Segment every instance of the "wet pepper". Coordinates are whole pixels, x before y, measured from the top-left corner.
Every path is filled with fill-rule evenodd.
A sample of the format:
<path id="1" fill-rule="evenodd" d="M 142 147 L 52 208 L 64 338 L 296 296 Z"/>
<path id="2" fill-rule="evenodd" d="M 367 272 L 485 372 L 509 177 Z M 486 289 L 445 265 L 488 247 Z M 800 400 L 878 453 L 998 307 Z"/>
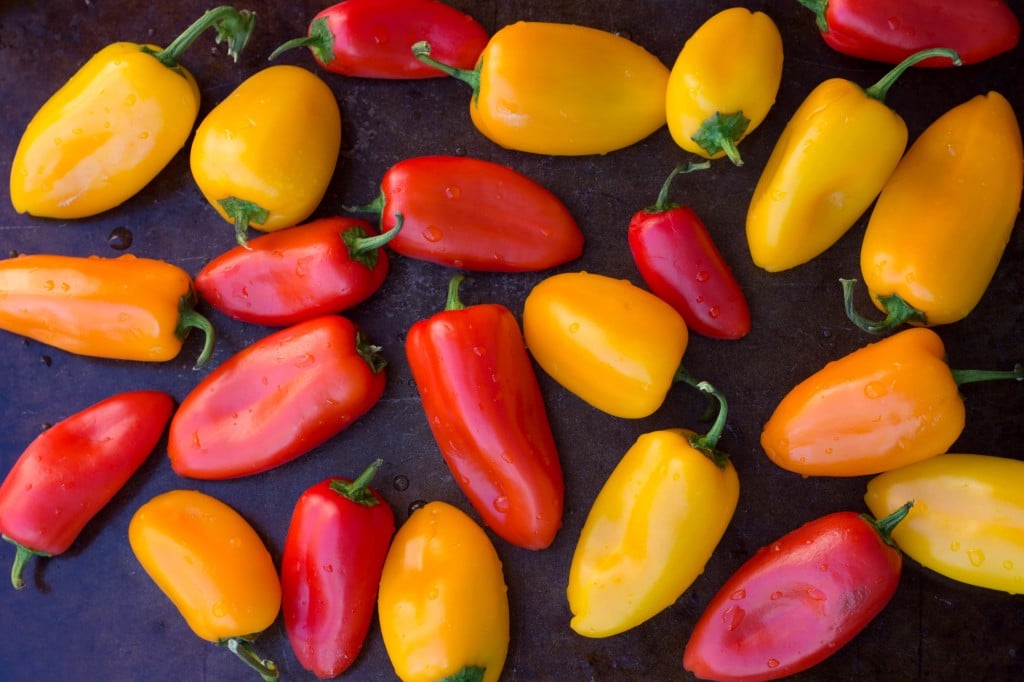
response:
<path id="1" fill-rule="evenodd" d="M 107 358 L 155 362 L 171 360 L 177 356 L 190 329 L 199 328 L 205 333 L 205 344 L 195 365 L 202 366 L 213 351 L 214 333 L 211 323 L 193 309 L 196 300 L 191 275 L 172 263 L 127 255 L 111 258 L 46 255 L 20 255 L 0 261 L 0 328 L 79 355 Z"/>
<path id="2" fill-rule="evenodd" d="M 114 395 L 60 421 L 35 438 L 18 459 L 0 486 L 0 534 L 18 547 L 10 578 L 15 588 L 25 587 L 21 569 L 32 555 L 53 556 L 61 554 L 69 548 L 85 526 L 116 494 L 145 461 L 156 446 L 170 418 L 174 405 L 171 396 L 159 391 L 131 391 Z"/>
<path id="3" fill-rule="evenodd" d="M 463 305 L 457 296 L 461 275 L 451 280 L 445 310 L 410 326 L 406 338 L 406 355 L 429 424 L 442 455 L 464 493 L 487 525 L 508 542 L 531 550 L 549 547 L 561 525 L 564 493 L 562 469 L 542 395 L 519 326 L 512 312 L 500 304 Z"/>
<path id="4" fill-rule="evenodd" d="M 962 583 L 1015 594 L 1024 594 L 1024 489 L 1024 461 L 987 455 L 967 454 L 945 454 L 877 476 L 868 483 L 865 500 L 873 514 L 882 514 L 895 507 L 897 498 L 914 499 L 914 508 L 893 533 L 893 537 L 907 555 L 927 568 Z"/>
<path id="5" fill-rule="evenodd" d="M 570 156 L 608 153 L 632 145 L 654 133 L 666 123 L 665 100 L 669 69 L 643 47 L 623 37 L 594 28 L 568 24 L 520 21 L 502 28 L 491 37 L 474 70 L 455 69 L 431 57 L 432 47 L 428 42 L 417 43 L 412 49 L 419 59 L 467 83 L 473 90 L 469 108 L 472 122 L 485 137 L 507 149 L 541 154 Z"/>
<path id="6" fill-rule="evenodd" d="M 980 301 L 996 271 L 1018 215 L 1024 183 L 1024 154 L 1020 126 L 1009 102 L 998 92 L 987 92 L 952 108 L 930 125 L 913 144 L 886 183 L 871 214 L 861 248 L 860 269 L 871 300 L 887 317 L 875 322 L 857 315 L 852 306 L 851 282 L 845 283 L 847 312 L 853 322 L 866 331 L 882 333 L 907 322 L 931 326 L 949 324 L 965 318 Z"/>
<path id="7" fill-rule="evenodd" d="M 498 682 L 508 653 L 510 626 L 508 596 L 501 562 L 486 533 L 468 515 L 448 503 L 436 501 L 417 509 L 399 529 L 388 552 L 380 582 L 378 609 L 382 638 L 396 674 L 403 682 Z"/>
<path id="8" fill-rule="evenodd" d="M 797 385 L 781 400 L 764 427 L 760 441 L 768 457 L 780 467 L 805 476 L 861 476 L 894 469 L 943 453 L 957 440 L 965 427 L 965 408 L 958 387 L 968 382 L 1004 379 L 1024 380 L 1024 371 L 1019 364 L 1014 371 L 951 370 L 946 363 L 944 346 L 937 334 L 926 328 L 911 328 L 868 345 L 830 363 Z"/>
<path id="9" fill-rule="evenodd" d="M 11 165 L 10 198 L 17 212 L 52 218 L 80 218 L 95 215 L 124 203 L 148 184 L 185 144 L 195 122 L 200 106 L 200 91 L 192 74 L 177 62 L 185 51 L 208 27 L 217 29 L 217 42 L 226 41 L 229 54 L 235 59 L 248 41 L 256 20 L 252 13 L 224 6 L 208 11 L 167 47 L 126 42 L 113 43 L 95 54 L 38 110 L 24 131 Z"/>
<path id="10" fill-rule="evenodd" d="M 275 565 L 264 543 L 253 527 L 234 509 L 214 497 L 194 490 L 172 490 L 155 497 L 137 510 L 129 525 L 128 538 L 133 553 L 147 574 L 176 607 L 189 626 L 198 637 L 228 648 L 259 673 L 265 681 L 276 681 L 279 676 L 276 664 L 260 657 L 253 649 L 252 642 L 274 622 L 280 609 L 281 589 Z"/>
<path id="11" fill-rule="evenodd" d="M 700 575 L 733 516 L 739 495 L 739 480 L 732 463 L 716 447 L 726 421 L 727 409 L 723 396 L 709 384 L 702 383 L 697 386 L 717 399 L 721 405 L 715 423 L 705 436 L 680 428 L 644 433 L 623 456 L 595 499 L 584 525 L 571 562 L 567 591 L 572 618 L 569 626 L 579 634 L 590 637 L 606 637 L 624 632 L 651 618 L 673 604 Z"/>

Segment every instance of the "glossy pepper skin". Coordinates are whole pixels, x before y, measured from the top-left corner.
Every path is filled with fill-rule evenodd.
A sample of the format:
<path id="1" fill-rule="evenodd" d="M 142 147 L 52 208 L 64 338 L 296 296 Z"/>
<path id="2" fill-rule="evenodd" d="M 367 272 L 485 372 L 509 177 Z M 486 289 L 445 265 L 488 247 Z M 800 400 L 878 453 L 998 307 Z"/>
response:
<path id="1" fill-rule="evenodd" d="M 889 537 L 893 527 L 903 519 L 911 505 L 907 504 L 880 521 L 851 512 L 838 512 L 813 520 L 758 551 L 729 578 L 712 599 L 698 621 L 684 651 L 683 665 L 700 679 L 753 682 L 783 678 L 811 668 L 847 644 L 883 610 L 897 590 L 902 569 L 902 556 Z"/>
<path id="2" fill-rule="evenodd" d="M 290 522 L 281 561 L 282 608 L 286 633 L 295 655 L 305 669 L 324 679 L 337 677 L 354 663 L 365 641 L 375 611 L 378 586 L 395 525 L 392 509 L 379 493 L 368 486 L 382 462 L 377 460 L 356 479 L 327 478 L 307 489 L 297 501 Z"/>
<path id="3" fill-rule="evenodd" d="M 522 319 L 527 348 L 544 371 L 565 388 L 592 406 L 617 417 L 638 418 L 649 416 L 660 407 L 673 383 L 688 342 L 688 331 L 682 316 L 668 304 L 653 294 L 624 280 L 588 272 L 570 272 L 549 276 L 533 287 L 525 301 Z"/>
<path id="4" fill-rule="evenodd" d="M 720 403 L 719 414 L 709 433 L 703 436 L 682 428 L 643 433 L 621 459 L 598 494 L 588 514 L 574 552 L 569 573 L 567 596 L 573 616 L 570 625 L 575 632 L 588 637 L 606 637 L 628 631 L 672 605 L 702 572 L 732 518 L 739 496 L 739 481 L 735 468 L 724 454 L 715 449 L 725 423 L 727 408 L 721 393 L 704 382 L 698 388 L 715 396 Z"/>
<path id="5" fill-rule="evenodd" d="M 469 107 L 472 122 L 484 136 L 506 149 L 557 156 L 604 154 L 635 144 L 666 125 L 665 99 L 669 70 L 659 59 L 641 46 L 621 36 L 590 27 L 569 24 L 520 21 L 502 28 L 492 36 L 473 71 L 454 69 L 431 57 L 432 48 L 427 41 L 412 47 L 419 59 L 467 83 L 474 90 Z"/>
<path id="6" fill-rule="evenodd" d="M 943 453 L 958 439 L 964 428 L 966 412 L 958 386 L 973 381 L 1022 378 L 1020 366 L 1014 372 L 995 372 L 952 370 L 946 363 L 944 346 L 938 335 L 928 328 L 910 328 L 861 348 L 826 365 L 789 391 L 766 422 L 760 440 L 768 457 L 780 467 L 805 476 L 853 476 L 870 475 L 904 466 Z"/>
<path id="7" fill-rule="evenodd" d="M 170 423 L 167 448 L 172 468 L 178 475 L 200 479 L 225 479 L 255 474 L 289 462 L 340 433 L 377 403 L 385 388 L 384 360 L 378 347 L 370 345 L 353 322 L 339 315 L 326 315 L 282 329 L 260 339 L 221 364 L 197 384 L 182 402 Z"/>
<path id="8" fill-rule="evenodd" d="M 214 258 L 195 276 L 195 287 L 200 296 L 218 310 L 238 320 L 269 326 L 286 326 L 327 314 L 343 312 L 371 297 L 381 286 L 389 272 L 389 258 L 383 246 L 401 230 L 400 215 L 394 227 L 382 236 L 365 220 L 339 217 L 324 218 L 249 240 L 246 247 L 237 246 Z"/>
<path id="9" fill-rule="evenodd" d="M 415 511 L 396 533 L 384 564 L 378 599 L 379 621 L 384 644 L 397 677 L 404 682 L 433 682 L 462 680 L 466 682 L 497 682 L 501 676 L 508 650 L 510 628 L 508 596 L 501 562 L 486 533 L 463 511 L 445 502 L 433 501 Z"/>
<path id="10" fill-rule="evenodd" d="M 10 197 L 16 211 L 41 217 L 70 219 L 88 217 L 116 207 L 141 191 L 187 143 L 200 107 L 200 91 L 192 74 L 178 63 L 180 56 L 210 26 L 217 30 L 217 42 L 227 41 L 229 54 L 236 59 L 254 29 L 254 14 L 223 6 L 208 11 L 164 50 L 154 45 L 119 42 L 106 46 L 86 61 L 66 83 L 43 104 L 26 127 L 15 152 L 10 175 Z"/>
<path id="11" fill-rule="evenodd" d="M 727 156 L 735 165 L 743 165 L 737 144 L 763 122 L 774 103 L 781 81 L 783 61 L 783 44 L 778 28 L 768 15 L 739 7 L 731 7 L 717 13 L 705 21 L 687 40 L 675 61 L 668 80 L 665 107 L 668 128 L 673 139 L 684 150 L 709 159 Z"/>
<path id="12" fill-rule="evenodd" d="M 190 329 L 199 328 L 205 335 L 205 343 L 195 365 L 202 366 L 212 353 L 214 341 L 213 325 L 193 308 L 196 300 L 191 276 L 181 268 L 168 262 L 126 254 L 115 258 L 85 257 L 39 254 L 17 256 L 0 261 L 0 328 L 78 355 L 136 361 L 159 362 L 171 360 L 177 356 Z"/>
<path id="13" fill-rule="evenodd" d="M 743 291 L 703 222 L 692 208 L 668 202 L 668 189 L 677 174 L 708 167 L 709 163 L 678 165 L 665 181 L 655 204 L 634 214 L 628 227 L 627 239 L 634 262 L 648 288 L 678 311 L 690 330 L 711 338 L 736 340 L 745 336 L 750 330 L 750 310 Z"/>
<path id="14" fill-rule="evenodd" d="M 808 95 L 793 114 L 776 143 L 755 187 L 746 216 L 746 237 L 753 262 L 766 271 L 777 272 L 793 268 L 812 260 L 835 244 L 856 222 L 876 199 L 906 150 L 908 131 L 903 118 L 884 103 L 888 91 L 901 74 L 917 60 L 938 52 L 930 51 L 909 58 L 866 89 L 846 79 L 832 78 L 821 83 Z"/>
<path id="15" fill-rule="evenodd" d="M 849 318 L 864 330 L 876 333 L 887 331 L 907 322 L 932 326 L 948 324 L 964 319 L 982 298 L 996 270 L 1017 219 L 1024 182 L 1024 154 L 1020 127 L 1010 103 L 1000 94 L 993 90 L 954 107 L 938 118 L 914 142 L 885 185 L 869 218 L 861 249 L 860 269 L 873 304 L 887 315 L 882 321 L 869 321 L 854 313 L 849 292 L 846 298 Z"/>
<path id="16" fill-rule="evenodd" d="M 511 311 L 501 304 L 463 305 L 457 296 L 461 275 L 452 278 L 445 310 L 411 325 L 406 336 L 406 355 L 431 431 L 453 476 L 486 525 L 505 540 L 520 547 L 537 550 L 549 547 L 562 523 L 564 489 L 562 469 L 541 391 L 517 321 Z"/>
<path id="17" fill-rule="evenodd" d="M 156 496 L 137 510 L 129 524 L 128 539 L 133 553 L 147 574 L 176 607 L 194 633 L 202 639 L 227 647 L 268 681 L 279 679 L 275 663 L 257 656 L 251 643 L 276 620 L 281 604 L 281 586 L 275 566 L 269 552 L 254 528 L 234 509 L 210 495 L 195 490 L 173 490 Z"/>
<path id="18" fill-rule="evenodd" d="M 881 514 L 894 507 L 899 496 L 914 500 L 914 507 L 892 536 L 905 554 L 927 568 L 959 582 L 984 588 L 1016 594 L 1024 593 L 1024 498 L 1024 461 L 1002 457 L 974 454 L 944 454 L 880 475 L 868 482 L 865 500 L 873 514 Z"/>
<path id="19" fill-rule="evenodd" d="M 308 28 L 307 36 L 284 43 L 271 54 L 271 60 L 286 50 L 306 46 L 320 66 L 329 72 L 351 77 L 382 79 L 417 79 L 441 77 L 445 74 L 417 59 L 411 52 L 411 46 L 419 41 L 428 40 L 436 58 L 457 68 L 472 69 L 489 39 L 487 32 L 473 17 L 437 0 L 346 0 L 325 8 L 315 15 Z"/>
<path id="20" fill-rule="evenodd" d="M 469 157 L 439 155 L 410 158 L 393 165 L 382 178 L 380 195 L 371 203 L 347 209 L 356 212 L 372 212 L 379 216 L 381 231 L 389 232 L 397 224 L 400 213 L 405 226 L 388 245 L 390 249 L 401 255 L 461 269 L 481 271 L 512 272 L 542 270 L 574 260 L 582 254 L 584 237 L 575 220 L 566 207 L 553 193 L 532 179 L 504 165 Z"/>
<path id="21" fill-rule="evenodd" d="M 71 546 L 87 523 L 112 499 L 149 456 L 163 434 L 174 407 L 172 398 L 164 392 L 139 390 L 116 394 L 65 418 L 37 436 L 22 453 L 0 485 L 0 534 L 18 547 L 10 578 L 14 587 L 23 588 L 22 568 L 32 555 L 51 556 L 62 554 Z"/>
<path id="22" fill-rule="evenodd" d="M 885 0 L 796 0 L 815 13 L 817 26 L 825 42 L 837 52 L 854 57 L 887 63 L 896 64 L 916 51 L 937 46 L 952 48 L 960 54 L 965 65 L 979 63 L 1012 49 L 1019 42 L 1021 27 L 1016 15 L 1003 0 L 964 2 L 960 0 L 906 0 L 896 3 Z M 948 67 L 950 62 L 939 59 L 930 59 L 921 63 L 920 67 Z"/>
<path id="23" fill-rule="evenodd" d="M 341 113 L 333 91 L 318 76 L 303 68 L 290 65 L 275 65 L 261 70 L 249 77 L 209 112 L 196 129 L 190 152 L 191 172 L 201 192 L 221 217 L 234 225 L 238 242 L 244 246 L 248 228 L 269 232 L 296 225 L 310 216 L 320 203 L 333 176 L 339 156 L 341 140 Z"/>

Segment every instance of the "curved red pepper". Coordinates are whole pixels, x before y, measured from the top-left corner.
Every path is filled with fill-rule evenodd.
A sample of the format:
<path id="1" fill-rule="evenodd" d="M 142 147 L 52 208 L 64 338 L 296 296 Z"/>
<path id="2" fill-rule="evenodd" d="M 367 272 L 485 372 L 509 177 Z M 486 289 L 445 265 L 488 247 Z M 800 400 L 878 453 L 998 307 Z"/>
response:
<path id="1" fill-rule="evenodd" d="M 888 535 L 907 514 L 912 504 L 908 503 L 889 516 L 877 521 L 851 512 L 834 513 L 811 521 L 758 551 L 731 576 L 712 599 L 695 626 L 684 653 L 683 666 L 701 679 L 757 681 L 779 679 L 807 669 L 829 657 L 864 629 L 889 602 L 898 587 L 903 557 Z"/>
<path id="2" fill-rule="evenodd" d="M 377 593 L 384 562 L 395 528 L 393 511 L 379 493 L 368 487 L 382 461 L 378 459 L 355 480 L 328 478 L 309 488 L 298 499 L 290 523 L 281 560 L 282 607 L 286 635 L 302 666 L 323 679 L 337 677 L 354 663 L 365 641 L 376 605 Z"/>
<path id="3" fill-rule="evenodd" d="M 652 292 L 667 302 L 681 314 L 689 329 L 708 337 L 723 339 L 740 339 L 750 331 L 750 313 L 747 301 L 738 283 L 699 216 L 689 207 L 669 203 L 667 197 L 670 184 L 678 174 L 708 168 L 707 162 L 676 167 L 666 180 L 654 206 L 635 213 L 629 225 L 628 240 L 634 261 L 643 279 Z"/>
<path id="4" fill-rule="evenodd" d="M 1021 29 L 1019 19 L 1003 0 L 898 0 L 797 0 L 817 15 L 817 25 L 825 42 L 837 52 L 850 56 L 896 65 L 919 50 L 938 47 L 954 49 L 959 54 L 963 64 L 978 63 L 1015 48 L 1019 40 Z M 917 67 L 950 67 L 954 65 L 950 60 L 937 57 L 918 62 Z"/>
<path id="5" fill-rule="evenodd" d="M 385 173 L 378 198 L 369 204 L 347 209 L 356 212 L 373 212 L 380 215 L 382 232 L 391 229 L 399 212 L 404 218 L 404 229 L 388 244 L 392 250 L 402 255 L 462 269 L 505 272 L 542 270 L 574 260 L 581 255 L 584 241 L 582 232 L 564 204 L 551 192 L 532 179 L 506 166 L 473 158 L 453 156 L 426 156 L 400 161 Z"/>
<path id="6" fill-rule="evenodd" d="M 67 550 L 93 516 L 108 503 L 138 469 L 156 446 L 165 429 L 174 407 L 172 396 L 160 391 L 132 391 L 114 395 L 62 420 L 37 436 L 17 460 L 0 487 L 0 532 L 18 548 L 11 574 L 12 584 L 18 589 L 25 585 L 21 575 L 24 564 L 33 555 L 54 556 Z"/>
<path id="7" fill-rule="evenodd" d="M 341 432 L 375 405 L 385 389 L 384 359 L 379 355 L 380 348 L 368 344 L 355 324 L 343 316 L 327 315 L 288 327 L 261 339 L 230 358 L 199 382 L 184 400 L 171 421 L 168 438 L 168 452 L 173 470 L 181 476 L 203 479 L 226 479 L 258 473 L 291 461 Z"/>
<path id="8" fill-rule="evenodd" d="M 309 48 L 317 62 L 327 71 L 347 76 L 384 79 L 417 79 L 446 76 L 442 72 L 421 62 L 412 54 L 411 45 L 422 40 L 430 41 L 433 49 L 446 55 L 441 61 L 453 60 L 462 68 L 473 69 L 489 38 L 487 32 L 474 18 L 446 4 L 433 0 L 344 0 L 319 12 L 310 23 L 307 36 L 285 42 L 270 55 L 271 60 L 286 50 L 304 46 Z"/>
<path id="9" fill-rule="evenodd" d="M 337 217 L 325 218 L 249 240 L 246 247 L 236 246 L 211 261 L 196 275 L 194 282 L 198 293 L 215 308 L 237 320 L 269 326 L 285 326 L 326 314 L 342 312 L 365 300 L 378 290 L 389 272 L 389 259 L 383 247 L 402 228 L 400 215 L 394 228 L 383 235 L 363 219 Z"/>
<path id="10" fill-rule="evenodd" d="M 512 312 L 500 304 L 481 304 L 464 307 L 457 297 L 461 274 L 451 280 L 446 310 L 413 324 L 406 336 L 406 353 L 429 425 L 446 462 L 464 493 L 487 525 L 508 542 L 531 550 L 548 547 L 562 523 L 564 489 L 562 469 L 539 386 L 518 324 Z"/>

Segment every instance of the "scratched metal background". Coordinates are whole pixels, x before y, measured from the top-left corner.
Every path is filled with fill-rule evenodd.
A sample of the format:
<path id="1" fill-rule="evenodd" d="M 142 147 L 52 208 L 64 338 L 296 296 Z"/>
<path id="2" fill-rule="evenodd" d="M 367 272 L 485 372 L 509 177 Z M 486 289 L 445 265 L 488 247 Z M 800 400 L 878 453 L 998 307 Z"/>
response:
<path id="1" fill-rule="evenodd" d="M 686 680 L 680 658 L 692 626 L 721 582 L 758 548 L 813 517 L 842 509 L 863 510 L 864 479 L 803 479 L 775 468 L 758 448 L 759 429 L 785 391 L 808 373 L 872 340 L 845 320 L 837 278 L 857 275 L 862 219 L 832 250 L 796 270 L 770 276 L 751 265 L 742 225 L 752 188 L 788 116 L 815 84 L 834 75 L 871 85 L 888 67 L 837 56 L 818 37 L 810 14 L 790 0 L 737 2 L 770 13 L 784 36 L 785 68 L 777 103 L 761 128 L 742 144 L 745 167 L 721 162 L 677 182 L 672 195 L 701 214 L 749 296 L 754 330 L 738 343 L 693 337 L 684 361 L 691 372 L 718 385 L 731 400 L 729 427 L 722 442 L 740 472 L 742 491 L 735 518 L 704 573 L 673 607 L 631 632 L 599 641 L 573 634 L 564 592 L 572 550 L 591 502 L 620 455 L 645 431 L 676 426 L 700 428 L 704 401 L 680 386 L 653 417 L 633 422 L 601 414 L 540 375 L 564 467 L 567 487 L 564 527 L 548 551 L 526 552 L 494 538 L 509 584 L 513 634 L 503 681 Z M 287 466 L 251 478 L 213 483 L 179 479 L 171 471 L 162 446 L 62 558 L 32 562 L 24 591 L 0 588 L 0 677 L 10 680 L 246 680 L 255 676 L 229 653 L 196 638 L 140 568 L 127 546 L 126 527 L 136 507 L 160 492 L 177 487 L 196 487 L 227 501 L 251 521 L 279 560 L 293 503 L 306 487 L 329 475 L 355 476 L 374 456 L 386 460 L 377 484 L 404 522 L 414 501 L 443 499 L 470 511 L 432 442 L 403 353 L 404 333 L 411 323 L 440 309 L 450 270 L 395 256 L 391 275 L 378 295 L 349 313 L 386 351 L 389 387 L 374 410 L 333 441 Z M 600 157 L 552 158 L 503 151 L 478 134 L 468 119 L 466 86 L 451 79 L 410 82 L 372 82 L 325 74 L 344 111 L 342 160 L 317 217 L 372 199 L 383 171 L 402 158 L 425 154 L 463 154 L 509 164 L 551 188 L 571 209 L 588 237 L 583 257 L 562 270 L 584 269 L 639 281 L 625 243 L 625 228 L 632 213 L 651 202 L 671 166 L 687 158 L 664 129 L 631 148 Z M 1005 680 L 1024 679 L 1024 598 L 958 585 L 907 560 L 899 592 L 886 610 L 853 642 L 799 680 Z M 16 142 L 32 114 L 90 54 L 116 39 L 165 44 L 213 3 L 131 3 L 114 0 L 6 1 L 0 4 L 0 173 L 6 180 Z M 170 260 L 193 273 L 233 243 L 232 231 L 204 201 L 191 178 L 185 151 L 141 194 L 104 215 L 74 223 L 17 216 L 7 201 L 0 201 L 0 257 L 15 252 L 115 256 L 127 230 L 133 239 L 127 253 Z M 177 360 L 157 366 L 77 357 L 0 332 L 0 470 L 5 471 L 41 428 L 118 391 L 143 388 L 164 389 L 180 401 L 207 371 L 191 370 L 199 342 L 192 337 Z M 582 23 L 627 35 L 671 65 L 687 36 L 725 3 L 648 0 L 597 1 L 451 0 L 492 31 L 520 19 Z M 967 320 L 939 329 L 955 367 L 1007 368 L 1024 358 L 1024 234 L 1019 223 L 988 293 Z M 937 115 L 979 93 L 997 88 L 1024 114 L 1020 47 L 986 64 L 952 70 L 911 71 L 894 87 L 887 102 L 906 118 L 913 140 Z M 329 3 L 252 1 L 238 5 L 258 12 L 257 33 L 236 65 L 205 35 L 183 59 L 202 88 L 204 114 L 265 62 L 274 46 L 304 32 L 309 18 Z M 1005 383 L 966 386 L 967 427 L 953 450 L 1021 458 L 1024 387 Z M 462 290 L 466 303 L 500 301 L 519 314 L 529 288 L 550 272 L 512 275 L 473 274 Z M 271 330 L 234 322 L 204 306 L 220 333 L 212 368 Z M 395 679 L 376 624 L 348 678 L 371 681 Z M 289 680 L 312 679 L 295 661 L 279 620 L 257 643 Z M 281 60 L 316 68 L 306 51 L 293 51 Z M 8 565 L 14 549 L 2 545 L 0 563 Z"/>

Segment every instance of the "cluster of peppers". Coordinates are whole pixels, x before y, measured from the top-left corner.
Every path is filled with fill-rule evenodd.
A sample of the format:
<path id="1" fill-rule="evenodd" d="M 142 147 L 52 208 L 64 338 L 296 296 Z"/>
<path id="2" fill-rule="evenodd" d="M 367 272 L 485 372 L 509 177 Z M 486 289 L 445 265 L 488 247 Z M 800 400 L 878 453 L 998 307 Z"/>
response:
<path id="1" fill-rule="evenodd" d="M 682 664 L 705 679 L 775 679 L 814 666 L 866 627 L 896 593 L 903 553 L 956 581 L 1016 593 L 1024 591 L 1020 529 L 1022 462 L 989 456 L 945 453 L 965 428 L 961 384 L 1024 374 L 949 370 L 935 327 L 967 316 L 993 276 L 1019 208 L 1022 174 L 1020 132 L 1014 114 L 998 92 L 980 96 L 940 117 L 906 153 L 907 126 L 881 101 L 905 68 L 979 62 L 1017 45 L 1020 25 L 1001 3 L 985 5 L 1000 34 L 978 41 L 959 27 L 952 35 L 917 1 L 900 8 L 905 35 L 855 20 L 883 14 L 851 3 L 800 1 L 816 10 L 825 41 L 845 54 L 897 64 L 891 73 L 867 90 L 839 78 L 824 82 L 799 107 L 768 160 L 750 204 L 746 230 L 753 262 L 771 272 L 796 267 L 825 251 L 877 201 L 863 241 L 862 273 L 885 322 L 869 323 L 852 312 L 851 281 L 843 282 L 852 321 L 880 333 L 908 321 L 918 324 L 833 362 L 791 390 L 765 425 L 761 443 L 772 463 L 805 476 L 872 476 L 865 499 L 874 518 L 843 511 L 812 521 L 753 555 L 711 600 L 686 646 Z M 177 406 L 161 391 L 135 391 L 114 396 L 49 428 L 30 445 L 0 487 L 0 531 L 18 546 L 11 580 L 18 586 L 28 556 L 60 554 L 144 461 L 166 429 L 171 468 L 182 477 L 213 480 L 264 473 L 331 439 L 378 403 L 386 388 L 382 354 L 342 312 L 372 296 L 388 275 L 388 251 L 462 270 L 537 271 L 568 263 L 582 254 L 583 234 L 565 206 L 547 189 L 510 168 L 468 157 L 408 158 L 386 171 L 378 198 L 349 212 L 375 214 L 377 222 L 342 216 L 303 223 L 319 205 L 338 161 L 342 119 L 332 92 L 317 75 L 295 66 L 270 66 L 246 80 L 196 127 L 189 162 L 198 187 L 218 214 L 235 227 L 238 246 L 212 260 L 195 278 L 168 263 L 133 257 L 20 256 L 0 262 L 0 327 L 78 354 L 146 361 L 173 359 L 192 327 L 207 335 L 198 366 L 212 353 L 213 327 L 192 308 L 199 297 L 234 319 L 280 328 L 218 366 Z M 566 272 L 542 279 L 524 301 L 521 329 L 512 311 L 498 304 L 463 305 L 455 275 L 443 310 L 409 328 L 404 350 L 444 462 L 485 524 L 510 544 L 537 551 L 549 547 L 561 525 L 564 486 L 559 456 L 531 360 L 582 401 L 617 418 L 643 418 L 658 410 L 672 386 L 683 382 L 714 398 L 718 414 L 706 435 L 679 428 L 643 434 L 622 458 L 593 503 L 574 553 L 566 587 L 574 631 L 592 638 L 623 633 L 673 604 L 699 575 L 731 521 L 739 496 L 739 474 L 717 446 L 728 417 L 725 396 L 681 369 L 690 331 L 718 339 L 741 339 L 751 329 L 748 302 L 697 214 L 667 199 L 677 175 L 709 167 L 706 162 L 675 167 L 653 205 L 634 214 L 627 243 L 648 290 L 598 273 Z M 392 509 L 370 485 L 379 460 L 354 481 L 331 477 L 309 488 L 296 503 L 278 574 L 262 539 L 235 510 L 203 492 L 172 490 L 144 504 L 132 518 L 128 540 L 138 560 L 199 637 L 226 645 L 269 680 L 277 677 L 276 665 L 256 654 L 251 641 L 282 613 L 289 639 L 301 664 L 321 677 L 336 677 L 355 661 L 375 613 L 396 674 L 403 680 L 497 680 L 505 663 L 510 628 L 504 575 L 492 542 L 474 520 L 447 502 L 427 503 L 396 531 Z M 472 18 L 434 0 L 347 0 L 316 15 L 305 35 L 273 53 L 307 45 L 322 69 L 355 78 L 457 77 L 471 86 L 470 120 L 484 136 L 508 149 L 551 155 L 604 154 L 635 143 L 665 125 L 682 150 L 742 165 L 738 144 L 765 119 L 782 78 L 782 41 L 766 14 L 733 7 L 715 14 L 687 40 L 671 70 L 627 38 L 582 26 L 519 22 L 488 36 Z M 166 49 L 120 42 L 98 53 L 43 107 L 28 126 L 12 165 L 11 198 L 17 210 L 38 216 L 79 219 L 112 208 L 141 190 L 184 145 L 198 116 L 198 87 L 177 58 L 200 33 L 213 26 L 236 57 L 253 31 L 253 14 L 222 6 L 207 13 Z M 974 196 L 972 239 L 956 233 L 963 196 Z M 972 276 L 939 280 L 933 273 L 969 259 Z M 154 110 L 139 112 L 133 92 L 163 93 Z M 928 228 L 935 251 L 907 248 Z M 857 30 L 893 40 L 869 46 Z M 395 40 L 370 40 L 385 25 Z M 870 129 L 874 147 L 859 147 Z"/>

